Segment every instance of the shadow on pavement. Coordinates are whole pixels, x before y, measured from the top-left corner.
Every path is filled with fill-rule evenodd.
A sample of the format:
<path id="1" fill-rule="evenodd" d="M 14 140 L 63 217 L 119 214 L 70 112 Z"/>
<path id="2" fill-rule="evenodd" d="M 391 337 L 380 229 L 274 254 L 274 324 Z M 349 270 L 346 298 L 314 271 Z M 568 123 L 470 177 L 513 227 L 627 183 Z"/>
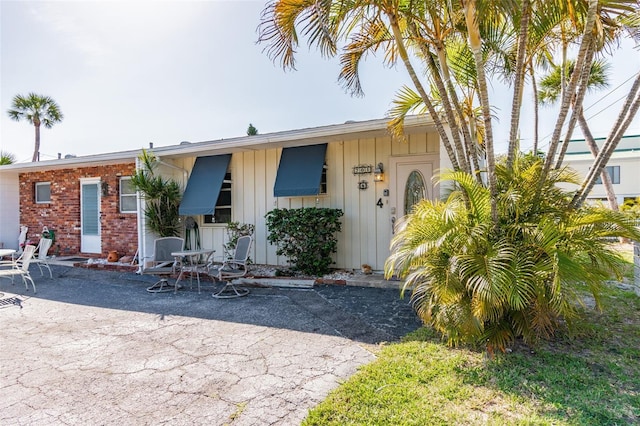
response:
<path id="1" fill-rule="evenodd" d="M 401 300 L 398 289 L 387 289 L 330 285 L 317 286 L 311 289 L 265 288 L 251 288 L 251 293 L 246 297 L 222 300 L 211 297 L 215 285 L 206 281 L 200 295 L 195 288 L 190 290 L 187 280 L 182 282 L 187 286 L 176 293 L 150 293 L 145 290 L 155 281 L 155 277 L 126 272 L 101 271 L 52 265 L 54 278 L 42 277 L 36 267 L 30 271 L 36 283 L 37 293 L 25 290 L 24 286 L 17 278 L 13 286 L 9 279 L 0 280 L 0 292 L 18 294 L 19 302 L 0 306 L 15 309 L 28 309 L 28 299 L 32 297 L 75 305 L 83 305 L 104 308 L 142 312 L 157 315 L 162 318 L 169 316 L 183 316 L 288 329 L 298 331 L 341 336 L 367 344 L 396 341 L 406 334 L 420 327 L 420 322 L 410 305 L 408 296 Z M 6 293 L 3 298 L 14 297 Z"/>

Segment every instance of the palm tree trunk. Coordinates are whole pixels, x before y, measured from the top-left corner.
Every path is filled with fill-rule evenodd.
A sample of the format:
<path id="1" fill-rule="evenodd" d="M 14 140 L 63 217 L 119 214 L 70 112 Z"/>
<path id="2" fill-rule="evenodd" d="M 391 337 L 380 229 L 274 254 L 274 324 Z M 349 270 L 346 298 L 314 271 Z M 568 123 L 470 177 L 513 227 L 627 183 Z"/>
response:
<path id="1" fill-rule="evenodd" d="M 571 104 L 581 73 L 574 71 L 566 88 L 563 92 L 560 109 L 542 172 L 540 178 L 540 185 L 545 181 L 553 163 L 560 140 L 561 132 Z M 589 7 L 586 22 L 584 28 L 582 40 L 576 62 L 575 69 L 582 70 L 588 50 L 592 46 L 593 32 L 598 4 L 598 0 L 589 0 Z M 562 66 L 565 66 L 563 62 Z"/>
<path id="2" fill-rule="evenodd" d="M 444 45 L 437 45 L 436 48 L 439 63 L 443 78 L 445 82 L 447 90 L 456 108 L 456 112 L 461 123 L 466 148 L 470 158 L 470 167 L 479 183 L 482 181 L 480 174 L 475 172 L 480 170 L 479 161 L 479 157 L 478 142 L 475 136 L 475 132 L 472 131 L 474 124 L 475 117 L 466 117 L 462 108 L 455 88 L 450 75 L 446 58 Z M 469 128 L 465 125 L 467 118 L 469 121 Z"/>
<path id="3" fill-rule="evenodd" d="M 39 122 L 36 124 L 34 124 L 35 130 L 35 142 L 34 151 L 32 159 L 32 163 L 33 162 L 39 161 L 40 139 L 40 124 Z"/>
<path id="4" fill-rule="evenodd" d="M 538 156 L 539 138 L 539 103 L 537 89 L 537 84 L 532 61 L 530 63 L 530 73 L 532 84 L 533 96 L 534 100 L 533 104 L 534 110 L 534 134 L 533 151 L 534 155 Z"/>
<path id="5" fill-rule="evenodd" d="M 582 110 L 581 109 L 579 116 L 579 123 L 587 145 L 595 159 L 598 155 L 599 149 L 594 139 Z M 610 208 L 615 211 L 620 210 L 616 199 L 614 190 L 609 173 L 606 172 L 605 168 L 601 173 L 601 178 L 605 191 Z"/>
<path id="6" fill-rule="evenodd" d="M 452 163 L 453 170 L 460 170 L 460 165 L 443 124 L 439 117 L 437 112 L 434 106 L 426 92 L 409 58 L 404 44 L 403 37 L 398 24 L 397 18 L 392 12 L 388 12 L 388 16 L 393 35 L 397 45 L 398 53 L 402 60 L 416 89 L 422 98 L 435 124 L 439 135 Z"/>
<path id="7" fill-rule="evenodd" d="M 518 144 L 517 142 L 518 136 L 520 113 L 522 103 L 525 69 L 524 64 L 525 60 L 528 35 L 528 26 L 530 15 L 530 0 L 522 0 L 522 13 L 518 38 L 518 46 L 516 62 L 516 72 L 514 84 L 514 90 L 511 115 L 511 122 L 506 167 L 511 170 L 515 154 Z"/>
<path id="8" fill-rule="evenodd" d="M 582 113 L 582 108 L 584 97 L 589 86 L 589 78 L 593 59 L 595 51 L 595 47 L 592 42 L 592 45 L 588 51 L 583 67 L 580 71 L 580 80 L 577 93 L 572 102 L 572 114 L 570 118 L 564 140 L 561 146 L 561 149 L 557 159 L 555 168 L 560 168 L 562 165 L 576 123 Z M 579 72 L 576 67 L 573 72 Z"/>
<path id="9" fill-rule="evenodd" d="M 576 193 L 571 203 L 572 207 L 576 208 L 582 205 L 595 184 L 598 174 L 600 174 L 606 165 L 622 137 L 632 122 L 640 107 L 640 73 L 636 78 L 627 96 L 627 99 L 603 147 L 591 167 L 587 175 L 580 188 Z"/>
<path id="10" fill-rule="evenodd" d="M 429 69 L 431 73 L 432 80 L 435 84 L 440 94 L 443 105 L 443 109 L 446 115 L 449 126 L 451 130 L 452 137 L 456 150 L 461 168 L 466 172 L 472 174 L 468 159 L 470 155 L 464 148 L 460 137 L 465 127 L 463 118 L 457 121 L 454 112 L 460 110 L 459 105 L 451 105 L 455 101 L 450 99 L 441 75 L 430 51 L 422 47 L 422 50 Z"/>
<path id="11" fill-rule="evenodd" d="M 473 54 L 476 68 L 478 84 L 478 92 L 483 116 L 485 131 L 485 145 L 487 160 L 487 170 L 488 184 L 491 200 L 491 214 L 494 225 L 497 225 L 498 220 L 497 205 L 497 182 L 492 128 L 490 107 L 487 82 L 482 54 L 482 42 L 478 24 L 476 6 L 475 0 L 463 1 L 467 31 L 468 31 L 470 48 Z"/>

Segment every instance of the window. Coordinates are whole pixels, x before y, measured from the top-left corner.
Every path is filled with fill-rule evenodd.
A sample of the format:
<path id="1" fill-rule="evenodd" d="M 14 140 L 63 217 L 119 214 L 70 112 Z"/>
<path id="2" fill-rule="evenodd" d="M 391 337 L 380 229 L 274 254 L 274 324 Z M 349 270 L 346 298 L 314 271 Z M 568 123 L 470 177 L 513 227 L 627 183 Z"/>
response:
<path id="1" fill-rule="evenodd" d="M 232 187 L 231 172 L 226 172 L 215 207 L 214 214 L 212 215 L 204 215 L 204 224 L 223 223 L 227 223 L 232 221 L 232 193 L 231 191 Z"/>
<path id="2" fill-rule="evenodd" d="M 137 198 L 135 189 L 131 182 L 131 177 L 122 177 L 119 182 L 120 210 L 121 213 L 137 213 Z"/>
<path id="3" fill-rule="evenodd" d="M 39 182 L 35 184 L 35 203 L 51 203 L 51 195 L 50 182 Z"/>
<path id="4" fill-rule="evenodd" d="M 327 195 L 327 168 L 326 161 L 323 165 L 323 169 L 321 175 L 320 189 L 319 194 Z"/>
<path id="5" fill-rule="evenodd" d="M 619 184 L 620 182 L 620 166 L 607 166 L 605 169 L 608 174 L 609 174 L 612 184 Z M 596 184 L 602 184 L 601 177 L 599 176 L 596 181 Z"/>

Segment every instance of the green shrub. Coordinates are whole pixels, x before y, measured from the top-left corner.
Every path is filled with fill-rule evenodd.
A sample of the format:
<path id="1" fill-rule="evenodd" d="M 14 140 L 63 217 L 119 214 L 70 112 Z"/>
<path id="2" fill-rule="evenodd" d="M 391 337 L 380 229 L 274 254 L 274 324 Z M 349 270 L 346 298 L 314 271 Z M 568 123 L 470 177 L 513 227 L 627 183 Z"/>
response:
<path id="1" fill-rule="evenodd" d="M 330 265 L 334 263 L 331 257 L 337 250 L 337 239 L 335 234 L 341 231 L 341 225 L 340 218 L 343 214 L 342 210 L 325 208 L 300 208 L 298 209 L 275 209 L 265 214 L 267 227 L 269 231 L 268 240 L 271 244 L 277 244 L 277 254 L 286 256 L 296 269 L 306 274 L 313 275 L 321 275 L 327 273 Z"/>

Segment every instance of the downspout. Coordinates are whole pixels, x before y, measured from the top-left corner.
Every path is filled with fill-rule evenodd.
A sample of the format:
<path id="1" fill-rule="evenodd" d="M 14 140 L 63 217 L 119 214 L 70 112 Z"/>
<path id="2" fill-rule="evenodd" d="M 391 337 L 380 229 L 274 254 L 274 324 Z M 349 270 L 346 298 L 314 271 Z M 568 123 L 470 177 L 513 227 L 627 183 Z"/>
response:
<path id="1" fill-rule="evenodd" d="M 137 273 L 141 274 L 144 268 L 144 259 L 149 258 L 146 251 L 146 239 L 144 238 L 146 229 L 146 217 L 144 213 L 144 200 L 139 191 L 137 193 L 138 230 L 138 268 Z M 186 184 L 188 175 L 188 171 L 185 169 L 163 161 L 156 157 L 156 163 L 166 166 L 170 168 L 177 169 L 183 172 L 183 188 Z M 139 170 L 141 166 L 139 158 L 136 158 L 136 170 Z"/>
<path id="2" fill-rule="evenodd" d="M 137 216 L 138 227 L 137 231 L 138 237 L 138 269 L 136 273 L 141 274 L 144 268 L 144 262 L 146 257 L 146 245 L 144 239 L 144 235 L 143 231 L 146 225 L 145 215 L 143 209 L 143 200 L 139 191 L 136 191 L 137 211 L 138 218 Z M 136 157 L 135 163 L 136 167 L 136 171 L 140 169 L 140 159 Z"/>

